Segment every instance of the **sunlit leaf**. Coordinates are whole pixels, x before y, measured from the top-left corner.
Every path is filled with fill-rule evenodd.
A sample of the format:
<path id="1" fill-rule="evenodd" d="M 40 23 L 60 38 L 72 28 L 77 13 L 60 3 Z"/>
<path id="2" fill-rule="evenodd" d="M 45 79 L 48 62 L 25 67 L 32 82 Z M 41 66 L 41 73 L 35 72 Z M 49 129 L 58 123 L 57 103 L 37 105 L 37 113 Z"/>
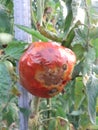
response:
<path id="1" fill-rule="evenodd" d="M 91 4 L 91 0 L 87 0 L 87 4 L 90 5 Z"/>
<path id="2" fill-rule="evenodd" d="M 52 24 L 48 24 L 47 27 L 48 30 L 52 32 L 56 33 L 56 29 L 54 28 Z"/>

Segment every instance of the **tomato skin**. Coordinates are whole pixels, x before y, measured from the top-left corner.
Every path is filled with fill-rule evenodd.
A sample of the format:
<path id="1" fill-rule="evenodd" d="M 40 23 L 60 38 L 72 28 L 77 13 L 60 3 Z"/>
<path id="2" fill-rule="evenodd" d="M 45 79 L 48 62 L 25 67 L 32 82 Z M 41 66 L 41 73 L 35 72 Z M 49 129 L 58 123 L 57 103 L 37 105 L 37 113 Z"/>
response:
<path id="1" fill-rule="evenodd" d="M 54 96 L 61 92 L 64 88 L 66 84 L 70 81 L 71 77 L 71 74 L 76 61 L 76 57 L 74 53 L 69 49 L 64 47 L 57 43 L 51 42 L 33 42 L 27 50 L 22 56 L 19 61 L 19 70 L 20 82 L 24 88 L 25 88 L 32 94 L 39 97 L 45 98 L 49 98 Z"/>

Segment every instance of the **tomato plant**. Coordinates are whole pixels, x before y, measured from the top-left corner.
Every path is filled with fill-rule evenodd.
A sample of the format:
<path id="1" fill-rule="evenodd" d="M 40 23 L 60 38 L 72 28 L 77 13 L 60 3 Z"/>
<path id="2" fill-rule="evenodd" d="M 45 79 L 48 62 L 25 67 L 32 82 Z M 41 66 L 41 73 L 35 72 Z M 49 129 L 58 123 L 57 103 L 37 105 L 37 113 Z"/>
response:
<path id="1" fill-rule="evenodd" d="M 97 119 L 98 114 L 97 110 L 98 106 L 97 100 L 98 94 L 98 46 L 98 40 L 97 9 L 94 8 L 92 1 L 88 0 L 82 0 L 78 1 L 70 0 L 52 0 L 48 1 L 40 0 L 32 0 L 32 27 L 30 28 L 23 26 L 13 24 L 13 4 L 12 0 L 5 0 L 0 2 L 0 6 L 3 6 L 0 9 L 0 129 L 10 129 L 15 128 L 19 129 L 19 117 L 17 116 L 17 112 L 21 111 L 25 116 L 29 116 L 28 124 L 30 129 L 39 130 L 51 130 L 82 129 L 98 129 L 95 124 L 98 124 Z M 26 87 L 28 91 L 37 96 L 49 98 L 49 97 L 53 97 L 51 99 L 47 99 L 43 98 L 39 99 L 35 98 L 31 103 L 31 109 L 20 108 L 18 104 L 18 98 L 22 96 L 17 86 L 17 81 L 19 84 L 19 75 L 16 73 L 17 69 L 17 62 L 20 61 L 19 63 L 21 74 L 21 76 L 23 71 L 26 77 L 20 76 L 21 84 Z M 27 49 L 28 44 L 21 41 L 15 40 L 13 34 L 14 34 L 13 25 L 19 28 L 32 35 L 33 40 L 31 46 Z M 73 71 L 70 68 L 70 64 L 65 62 L 68 55 L 64 57 L 60 55 L 58 56 L 60 61 L 56 60 L 56 54 L 60 53 L 56 47 L 61 49 L 61 54 L 64 50 L 64 55 L 66 52 L 65 50 L 70 50 L 75 53 L 76 56 L 76 63 Z M 79 14 L 79 9 L 84 12 L 84 21 L 81 22 L 81 20 L 77 18 L 78 13 L 81 17 L 81 13 Z M 60 78 L 63 76 L 62 80 L 61 87 L 54 85 L 52 87 L 51 83 L 56 83 L 61 82 Z M 39 65 L 35 63 L 35 58 L 40 55 Z M 48 59 L 52 60 L 48 67 L 44 61 L 50 60 Z M 71 58 L 75 54 L 72 53 L 71 57 L 67 61 L 73 60 L 75 57 Z M 29 60 L 33 59 L 32 64 L 29 65 Z M 36 90 L 30 88 L 35 87 L 37 85 L 38 85 Z M 59 43 L 57 45 L 51 44 L 55 42 Z M 62 71 L 62 67 L 67 70 Z M 48 95 L 50 91 L 52 94 Z M 50 43 L 50 49 L 48 48 Z M 52 49 L 52 52 L 48 51 Z M 62 66 L 66 64 L 68 66 Z M 46 75 L 52 75 L 51 77 Z M 67 83 L 64 81 L 67 79 Z M 46 87 L 45 84 L 48 86 L 50 87 Z M 25 56 L 28 54 L 30 56 Z M 23 57 L 20 59 L 21 55 Z M 48 69 L 50 71 L 48 74 Z M 56 86 L 56 89 L 53 88 Z M 57 68 L 59 68 L 57 72 Z"/>

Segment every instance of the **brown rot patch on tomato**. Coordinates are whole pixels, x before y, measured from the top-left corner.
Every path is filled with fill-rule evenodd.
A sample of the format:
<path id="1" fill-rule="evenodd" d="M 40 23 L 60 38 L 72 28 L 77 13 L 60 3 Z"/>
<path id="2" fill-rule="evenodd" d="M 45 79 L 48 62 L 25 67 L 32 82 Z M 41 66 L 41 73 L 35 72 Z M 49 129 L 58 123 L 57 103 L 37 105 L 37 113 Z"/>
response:
<path id="1" fill-rule="evenodd" d="M 53 88 L 49 91 L 49 95 L 53 95 L 58 92 L 58 89 L 57 88 Z"/>
<path id="2" fill-rule="evenodd" d="M 38 72 L 36 76 L 36 79 L 40 82 L 42 82 L 47 86 L 55 85 L 58 86 L 62 85 L 64 79 L 63 79 L 65 71 L 66 73 L 67 66 L 65 63 L 62 67 L 55 67 L 55 69 L 51 69 L 45 66 L 44 69 L 44 71 Z"/>
<path id="3" fill-rule="evenodd" d="M 62 67 L 63 70 L 66 70 L 67 69 L 67 65 L 65 63 Z"/>

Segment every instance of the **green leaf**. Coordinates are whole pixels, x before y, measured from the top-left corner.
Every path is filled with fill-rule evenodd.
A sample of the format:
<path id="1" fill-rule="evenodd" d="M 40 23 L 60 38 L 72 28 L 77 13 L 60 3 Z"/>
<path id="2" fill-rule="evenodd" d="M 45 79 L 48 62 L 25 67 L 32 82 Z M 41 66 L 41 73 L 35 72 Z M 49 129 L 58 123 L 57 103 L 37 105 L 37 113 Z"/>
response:
<path id="1" fill-rule="evenodd" d="M 58 107 L 56 112 L 56 116 L 60 116 L 59 115 L 62 117 L 65 117 L 65 113 L 63 109 L 61 108 L 63 107 Z"/>
<path id="2" fill-rule="evenodd" d="M 86 98 L 84 91 L 84 85 L 82 79 L 82 77 L 78 77 L 76 80 L 75 89 L 75 109 L 80 110 L 84 110 L 85 111 L 84 107 L 85 109 L 85 106 L 87 106 L 86 102 L 85 104 L 86 100 L 85 102 Z"/>
<path id="3" fill-rule="evenodd" d="M 77 64 L 76 65 L 74 68 L 72 75 L 72 79 L 73 79 L 79 76 L 79 75 L 83 68 L 83 61 L 81 61 Z"/>
<path id="4" fill-rule="evenodd" d="M 5 51 L 5 54 L 17 60 L 18 60 L 24 51 L 25 48 L 27 44 L 22 42 L 16 41 L 11 42 L 7 47 L 6 47 L 4 51 Z"/>
<path id="5" fill-rule="evenodd" d="M 93 63 L 93 66 L 92 71 L 95 72 L 98 76 L 98 65 L 94 65 Z"/>
<path id="6" fill-rule="evenodd" d="M 50 32 L 56 33 L 56 30 L 52 24 L 48 24 L 47 26 L 47 30 L 52 31 Z"/>
<path id="7" fill-rule="evenodd" d="M 67 47 L 71 47 L 70 46 L 75 36 L 74 28 L 72 28 L 69 32 L 66 38 L 63 39 L 62 45 Z"/>
<path id="8" fill-rule="evenodd" d="M 10 75 L 4 63 L 2 62 L 0 62 L 0 104 L 2 104 L 2 103 L 7 101 L 9 96 L 9 94 L 11 87 L 12 82 L 11 79 Z"/>
<path id="9" fill-rule="evenodd" d="M 79 125 L 82 126 L 82 130 L 86 130 L 88 127 L 89 126 L 91 125 L 91 122 L 88 115 L 87 110 L 85 110 L 84 115 L 83 113 L 80 117 Z M 84 105 L 87 106 L 87 103 Z M 92 129 L 91 128 L 91 130 L 92 130 Z"/>
<path id="10" fill-rule="evenodd" d="M 30 110 L 26 108 L 19 107 L 20 112 L 22 112 L 25 116 L 29 116 L 30 112 Z"/>
<path id="11" fill-rule="evenodd" d="M 65 104 L 65 111 L 67 113 L 72 112 L 74 108 L 74 103 L 75 97 L 74 93 L 75 95 L 75 80 L 70 81 L 66 86 L 65 89 L 65 94 L 63 98 L 64 99 L 65 99 L 63 103 L 64 104 Z M 64 105 L 63 105 L 63 106 L 64 106 Z"/>
<path id="12" fill-rule="evenodd" d="M 69 122 L 65 119 L 61 117 L 57 117 L 56 120 L 56 130 L 65 130 L 70 129 L 69 126 L 70 128 L 69 123 Z"/>
<path id="13" fill-rule="evenodd" d="M 50 41 L 48 39 L 41 34 L 40 33 L 40 32 L 25 26 L 20 25 L 16 25 L 17 27 L 32 35 L 32 36 L 37 38 L 41 40 L 42 41 Z"/>
<path id="14" fill-rule="evenodd" d="M 79 43 L 80 45 L 80 42 L 83 46 L 84 42 L 86 45 L 87 37 L 88 37 L 87 34 L 88 30 L 85 26 L 84 29 L 81 29 L 79 28 L 75 30 L 76 39 L 75 40 L 76 44 Z"/>
<path id="15" fill-rule="evenodd" d="M 90 5 L 91 5 L 91 0 L 87 0 L 87 4 Z"/>
<path id="16" fill-rule="evenodd" d="M 1 9 L 0 10 L 0 32 L 7 32 L 7 33 L 11 32 L 11 26 L 10 21 L 5 10 Z M 1 7 L 1 3 L 0 5 Z"/>
<path id="17" fill-rule="evenodd" d="M 51 129 L 55 130 L 55 125 L 56 121 L 55 120 L 51 120 L 53 121 L 50 121 L 48 126 L 48 130 L 53 130 Z"/>
<path id="18" fill-rule="evenodd" d="M 91 28 L 90 33 L 90 39 L 94 39 L 98 38 L 98 27 L 93 27 L 95 28 Z"/>
<path id="19" fill-rule="evenodd" d="M 86 85 L 86 92 L 88 100 L 88 110 L 91 122 L 94 124 L 96 123 L 96 101 L 98 94 L 98 78 L 95 77 L 95 75 L 90 75 L 89 79 Z"/>
<path id="20" fill-rule="evenodd" d="M 69 114 L 73 116 L 78 116 L 84 113 L 83 112 L 82 110 L 75 110 L 77 111 L 73 111 Z"/>
<path id="21" fill-rule="evenodd" d="M 97 39 L 93 39 L 92 42 L 94 46 L 96 54 L 97 59 L 98 57 L 98 37 Z"/>
<path id="22" fill-rule="evenodd" d="M 67 117 L 70 123 L 73 124 L 73 125 L 75 129 L 76 130 L 79 128 L 80 116 L 81 115 L 71 115 L 70 113 L 66 115 L 68 116 Z"/>
<path id="23" fill-rule="evenodd" d="M 72 8 L 72 0 L 67 0 L 66 3 L 67 11 L 67 15 L 65 21 L 64 32 L 67 33 L 71 25 L 73 17 Z"/>
<path id="24" fill-rule="evenodd" d="M 88 51 L 86 55 L 86 57 L 87 61 L 93 63 L 94 62 L 96 58 L 95 49 L 91 47 L 90 48 L 89 46 Z"/>
<path id="25" fill-rule="evenodd" d="M 71 47 L 70 46 L 75 36 L 75 29 L 81 24 L 80 21 L 77 21 L 73 26 L 72 28 L 71 26 L 71 30 L 70 28 L 66 35 L 64 34 L 63 38 L 63 42 L 62 45 L 67 47 Z"/>
<path id="26" fill-rule="evenodd" d="M 18 109 L 15 103 L 9 103 L 8 105 L 4 110 L 2 115 L 3 117 L 2 116 L 3 120 L 6 120 L 8 125 L 9 126 L 18 119 Z"/>
<path id="27" fill-rule="evenodd" d="M 77 58 L 77 60 L 81 60 L 83 57 L 85 50 L 85 48 L 80 44 L 75 44 L 72 48 L 72 49 L 75 53 Z"/>
<path id="28" fill-rule="evenodd" d="M 95 49 L 90 47 L 89 47 L 87 52 L 86 52 L 84 57 L 85 57 L 84 63 L 83 66 L 83 75 L 87 74 L 88 72 L 88 74 L 91 73 L 94 61 L 95 61 L 96 57 Z"/>

